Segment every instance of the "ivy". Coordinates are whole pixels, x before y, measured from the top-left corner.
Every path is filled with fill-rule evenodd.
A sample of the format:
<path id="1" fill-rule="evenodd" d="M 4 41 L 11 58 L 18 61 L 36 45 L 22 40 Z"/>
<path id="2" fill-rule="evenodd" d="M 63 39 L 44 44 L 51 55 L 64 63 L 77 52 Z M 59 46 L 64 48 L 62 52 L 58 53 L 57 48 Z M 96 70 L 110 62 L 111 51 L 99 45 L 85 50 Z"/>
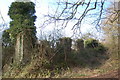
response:
<path id="1" fill-rule="evenodd" d="M 36 27 L 34 26 L 35 24 L 34 23 L 36 19 L 35 12 L 35 4 L 32 2 L 13 2 L 9 8 L 9 10 L 8 14 L 12 20 L 10 23 L 10 29 L 9 27 L 8 31 L 10 35 L 10 38 L 13 38 L 11 40 L 15 41 L 14 40 L 16 39 L 17 34 L 21 33 L 19 32 L 27 31 L 27 30 L 31 31 L 31 32 L 35 37 L 36 31 Z"/>

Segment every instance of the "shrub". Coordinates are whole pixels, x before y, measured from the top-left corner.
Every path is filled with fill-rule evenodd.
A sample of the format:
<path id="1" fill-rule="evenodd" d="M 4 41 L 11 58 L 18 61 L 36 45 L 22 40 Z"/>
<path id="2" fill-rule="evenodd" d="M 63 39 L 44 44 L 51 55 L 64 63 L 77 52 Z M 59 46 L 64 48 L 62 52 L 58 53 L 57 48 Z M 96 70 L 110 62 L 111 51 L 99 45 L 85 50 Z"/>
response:
<path id="1" fill-rule="evenodd" d="M 101 53 L 102 54 L 103 52 L 104 54 L 107 49 L 105 46 L 100 43 L 99 43 L 98 47 L 94 48 L 95 51 Z"/>
<path id="2" fill-rule="evenodd" d="M 86 40 L 85 39 L 84 44 L 85 48 L 93 48 L 98 47 L 99 43 L 97 40 L 91 38 Z"/>

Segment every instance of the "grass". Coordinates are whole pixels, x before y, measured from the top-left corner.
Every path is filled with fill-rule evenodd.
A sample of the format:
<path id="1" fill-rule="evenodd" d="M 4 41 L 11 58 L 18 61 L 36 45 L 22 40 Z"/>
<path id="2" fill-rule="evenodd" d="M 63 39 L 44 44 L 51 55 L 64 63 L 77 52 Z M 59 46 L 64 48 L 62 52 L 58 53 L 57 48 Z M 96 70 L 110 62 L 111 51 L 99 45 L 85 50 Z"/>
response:
<path id="1" fill-rule="evenodd" d="M 68 66 L 66 66 L 66 63 L 62 61 L 64 61 L 64 55 L 59 56 L 59 55 L 55 58 L 52 64 L 47 59 L 43 60 L 43 61 L 38 58 L 33 58 L 33 59 L 30 64 L 27 64 L 27 65 L 23 67 L 21 66 L 17 66 L 13 64 L 9 64 L 5 66 L 4 65 L 3 72 L 4 70 L 2 78 L 46 78 L 50 77 L 57 78 L 87 78 L 93 76 L 104 74 L 110 71 L 115 70 L 119 68 L 118 63 L 118 59 L 116 54 L 113 54 L 113 56 L 109 55 L 109 59 L 108 56 L 105 54 L 99 54 L 101 53 L 96 51 L 98 50 L 88 49 L 82 52 L 81 50 L 81 53 L 75 52 L 71 51 L 73 52 L 68 56 Z M 45 66 L 40 66 L 43 65 Z M 53 67 L 52 69 L 50 68 Z M 99 64 L 100 63 L 102 64 Z"/>
<path id="2" fill-rule="evenodd" d="M 108 59 L 104 64 L 99 67 L 95 69 L 85 68 L 76 67 L 72 68 L 69 68 L 65 70 L 64 69 L 60 71 L 61 70 L 54 70 L 54 76 L 52 77 L 57 78 L 86 78 L 92 76 L 103 74 L 107 73 L 108 72 L 113 70 L 118 69 L 118 60 L 114 60 Z M 51 72 L 50 71 L 46 69 L 47 70 L 43 70 L 42 75 L 41 72 L 42 70 L 35 71 L 31 72 L 34 67 L 33 63 L 32 63 L 28 65 L 20 70 L 21 69 L 15 68 L 14 69 L 9 67 L 8 68 L 9 71 L 6 71 L 4 74 L 3 78 L 9 78 L 7 77 L 16 78 L 46 78 L 50 77 Z M 17 72 L 18 74 L 15 73 Z M 35 63 L 35 60 L 34 61 Z"/>

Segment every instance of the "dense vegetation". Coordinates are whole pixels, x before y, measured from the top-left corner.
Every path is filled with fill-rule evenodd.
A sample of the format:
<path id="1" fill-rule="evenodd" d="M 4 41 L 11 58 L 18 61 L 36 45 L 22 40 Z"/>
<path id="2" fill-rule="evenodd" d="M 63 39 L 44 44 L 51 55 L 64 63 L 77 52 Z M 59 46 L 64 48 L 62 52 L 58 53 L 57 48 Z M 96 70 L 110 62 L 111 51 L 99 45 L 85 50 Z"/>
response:
<path id="1" fill-rule="evenodd" d="M 35 13 L 35 4 L 31 2 L 23 3 L 25 2 L 13 2 L 10 7 L 9 10 L 8 14 L 12 20 L 10 23 L 10 28 L 4 31 L 3 36 L 4 45 L 6 45 L 8 42 L 10 46 L 10 42 L 11 42 L 15 44 L 16 41 L 16 37 L 19 35 L 17 34 L 28 32 L 26 33 L 32 36 L 35 40 L 36 28 L 34 25 L 35 25 L 34 23 L 36 19 L 36 16 L 34 15 Z M 35 42 L 34 39 L 33 42 Z"/>
<path id="2" fill-rule="evenodd" d="M 53 49 L 49 43 L 51 42 L 43 39 L 40 44 L 36 44 L 36 47 L 33 52 L 31 63 L 26 66 L 33 66 L 30 69 L 28 68 L 30 72 L 27 73 L 23 76 L 31 77 L 29 76 L 36 75 L 38 77 L 46 77 L 55 76 L 59 74 L 64 70 L 71 69 L 74 67 L 84 68 L 88 68 L 93 69 L 103 64 L 106 59 L 108 59 L 108 57 L 106 53 L 106 48 L 103 46 L 97 40 L 95 45 L 94 43 L 94 41 L 96 39 L 89 39 L 84 41 L 80 39 L 76 40 L 75 44 L 77 45 L 76 48 L 72 49 L 72 39 L 65 37 L 64 38 L 60 38 L 56 43 L 57 43 Z M 21 68 L 16 67 L 15 66 L 12 62 L 8 62 L 13 65 L 10 66 L 15 68 L 11 69 L 15 71 L 16 68 L 17 68 L 17 71 L 19 71 L 19 74 L 16 74 L 13 72 L 15 75 L 14 76 L 15 77 L 22 73 L 21 70 L 25 68 L 25 65 L 23 68 L 21 64 L 19 67 Z M 84 47 L 84 45 L 89 46 L 95 46 L 90 48 Z M 10 76 L 10 74 L 3 74 L 6 76 L 13 77 L 13 76 Z M 87 41 L 88 41 L 89 43 L 89 44 L 84 43 Z M 89 40 L 94 40 L 93 41 L 93 42 L 91 41 L 89 42 Z M 99 45 L 96 46 L 96 44 L 97 44 Z M 39 75 L 36 74 L 40 73 L 39 74 Z M 82 49 L 81 47 L 82 45 Z M 9 55 L 8 57 L 10 57 Z M 11 61 L 10 59 L 9 61 Z M 7 50 L 8 52 L 8 49 Z M 13 52 L 14 54 L 14 51 Z"/>
<path id="3" fill-rule="evenodd" d="M 37 40 L 35 35 L 36 33 L 36 29 L 34 25 L 35 19 L 36 19 L 35 12 L 35 5 L 31 2 L 25 2 L 27 3 L 21 2 L 13 2 L 9 9 L 8 13 L 10 17 L 12 20 L 10 23 L 10 27 L 9 29 L 4 31 L 3 36 L 3 67 L 2 65 L 3 71 L 3 77 L 6 78 L 34 78 L 63 77 L 71 77 L 78 76 L 76 77 L 85 76 L 90 76 L 86 74 L 90 74 L 89 72 L 93 71 L 93 75 L 96 69 L 98 72 L 99 73 L 103 73 L 108 70 L 108 71 L 112 69 L 111 68 L 115 67 L 116 70 L 118 68 L 117 63 L 114 59 L 117 59 L 118 43 L 113 41 L 117 41 L 118 35 L 116 24 L 118 23 L 116 21 L 113 26 L 112 23 L 108 22 L 106 26 L 101 29 L 104 31 L 104 35 L 105 42 L 100 41 L 94 38 L 90 37 L 85 38 L 86 35 L 82 36 L 83 37 L 76 40 L 75 40 L 69 37 L 60 37 L 56 39 L 48 40 L 45 39 L 41 40 Z M 16 49 L 19 45 L 21 50 L 23 50 L 23 55 L 24 53 L 23 58 L 27 59 L 30 57 L 30 59 L 29 63 L 21 62 L 18 66 L 15 62 L 14 64 L 16 53 Z M 26 55 L 30 55 L 26 52 L 30 51 L 31 56 Z M 21 46 L 21 45 L 25 46 L 23 49 Z M 21 34 L 24 34 L 23 39 Z M 34 45 L 32 48 L 30 44 Z M 22 43 L 22 39 L 25 43 Z M 79 69 L 75 70 L 73 70 L 77 68 Z M 25 52 L 24 52 L 26 49 L 27 51 Z M 22 44 L 18 44 L 20 45 L 17 44 L 20 43 Z"/>

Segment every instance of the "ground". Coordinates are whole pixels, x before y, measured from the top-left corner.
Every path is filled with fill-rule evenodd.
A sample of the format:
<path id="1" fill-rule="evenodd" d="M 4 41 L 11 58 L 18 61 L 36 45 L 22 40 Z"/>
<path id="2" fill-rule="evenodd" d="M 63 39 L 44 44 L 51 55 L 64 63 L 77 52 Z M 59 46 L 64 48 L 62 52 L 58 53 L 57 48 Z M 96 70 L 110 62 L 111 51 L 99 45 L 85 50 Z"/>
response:
<path id="1" fill-rule="evenodd" d="M 90 78 L 119 78 L 120 80 L 120 69 L 116 69 L 116 70 L 111 71 L 105 74 L 99 75 L 90 76 L 92 77 Z"/>

